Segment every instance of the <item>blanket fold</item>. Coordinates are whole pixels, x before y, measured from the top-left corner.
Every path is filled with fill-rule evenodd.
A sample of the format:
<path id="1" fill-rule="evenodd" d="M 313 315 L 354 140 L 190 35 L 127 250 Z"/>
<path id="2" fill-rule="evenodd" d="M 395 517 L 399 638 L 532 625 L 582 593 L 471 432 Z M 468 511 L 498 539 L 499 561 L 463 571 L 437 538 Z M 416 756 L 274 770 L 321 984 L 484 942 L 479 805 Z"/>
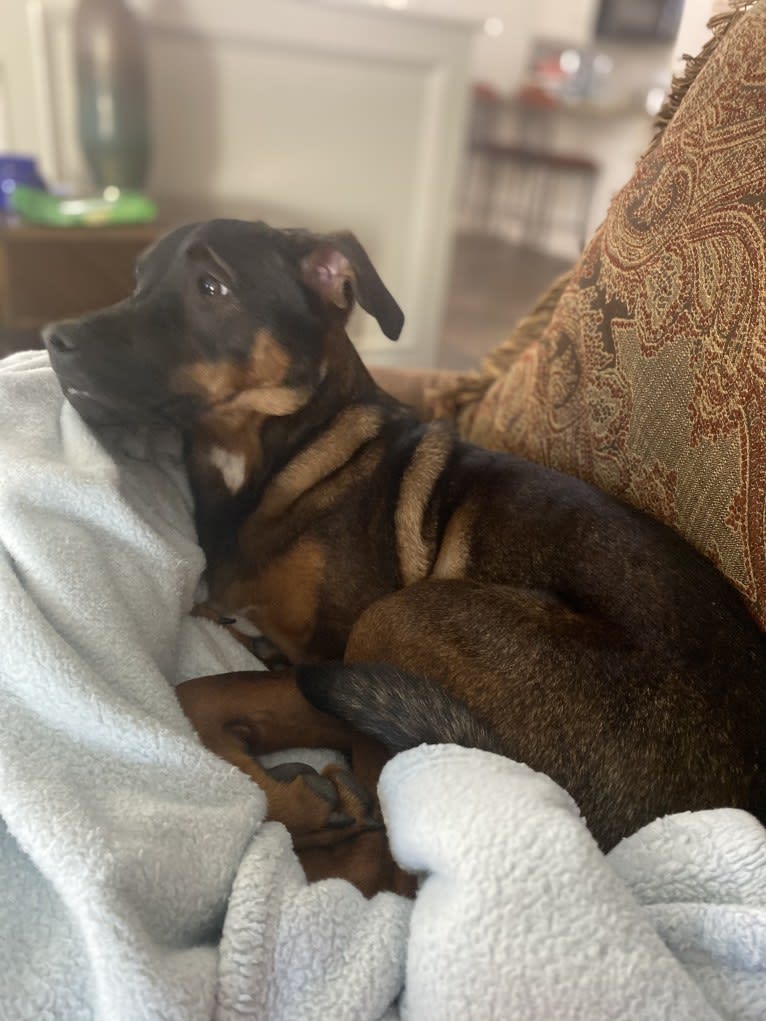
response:
<path id="1" fill-rule="evenodd" d="M 173 694 L 173 685 L 191 676 L 258 667 L 258 663 L 219 627 L 188 616 L 203 569 L 177 437 L 143 434 L 94 436 L 63 399 L 44 353 L 15 356 L 0 366 L 0 608 L 6 631 L 0 651 L 0 808 L 5 826 L 0 837 L 4 897 L 0 915 L 0 1017 L 127 1020 L 210 1018 L 234 1001 L 239 1017 L 313 1017 L 316 999 L 336 1000 L 336 1018 L 378 1017 L 401 989 L 410 904 L 390 894 L 368 903 L 347 883 L 307 886 L 282 826 L 263 823 L 266 799 L 252 781 L 202 748 Z M 328 931 L 326 986 L 319 979 L 310 986 L 290 966 L 280 935 L 290 914 L 293 929 Z M 237 925 L 226 913 L 233 886 L 247 906 L 248 927 L 233 944 L 221 936 Z M 363 937 L 376 948 L 376 960 L 354 959 L 352 943 Z M 336 997 L 338 971 L 345 974 L 344 995 Z M 271 940 L 282 956 L 263 952 Z"/>

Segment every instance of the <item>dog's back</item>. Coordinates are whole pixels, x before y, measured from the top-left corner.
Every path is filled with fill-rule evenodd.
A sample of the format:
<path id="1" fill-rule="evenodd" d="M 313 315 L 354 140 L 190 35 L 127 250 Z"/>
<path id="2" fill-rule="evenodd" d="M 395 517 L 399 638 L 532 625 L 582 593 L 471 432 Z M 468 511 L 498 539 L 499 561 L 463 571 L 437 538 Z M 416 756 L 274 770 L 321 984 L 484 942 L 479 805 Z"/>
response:
<path id="1" fill-rule="evenodd" d="M 305 694 L 321 709 L 335 713 L 396 750 L 426 741 L 446 741 L 499 750 L 551 775 L 570 791 L 586 812 L 591 829 L 604 848 L 660 814 L 727 805 L 748 809 L 766 820 L 766 794 L 760 764 L 766 730 L 766 644 L 739 597 L 713 566 L 669 529 L 576 479 L 454 441 L 431 488 L 420 494 L 421 517 L 416 521 L 422 575 L 415 575 L 415 554 L 395 537 L 401 572 L 411 571 L 407 584 L 371 605 L 357 618 L 346 647 L 346 667 L 305 668 L 300 678 Z M 393 483 L 399 499 L 389 498 L 395 523 L 419 459 L 416 445 Z"/>

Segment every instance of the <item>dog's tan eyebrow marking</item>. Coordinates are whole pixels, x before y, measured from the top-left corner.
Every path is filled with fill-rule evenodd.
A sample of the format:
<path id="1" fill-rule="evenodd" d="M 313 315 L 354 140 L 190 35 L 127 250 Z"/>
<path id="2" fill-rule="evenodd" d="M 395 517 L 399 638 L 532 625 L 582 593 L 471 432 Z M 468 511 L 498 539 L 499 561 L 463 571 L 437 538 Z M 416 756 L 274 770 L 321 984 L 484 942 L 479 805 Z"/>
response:
<path id="1" fill-rule="evenodd" d="M 255 513 L 256 518 L 272 519 L 284 513 L 296 499 L 346 464 L 357 450 L 378 435 L 383 416 L 381 409 L 368 406 L 353 406 L 342 411 L 327 430 L 313 443 L 301 451 L 276 477 L 267 489 Z"/>
<path id="2" fill-rule="evenodd" d="M 427 577 L 434 552 L 432 543 L 426 541 L 423 535 L 423 518 L 435 484 L 443 470 L 453 447 L 452 431 L 444 423 L 434 422 L 429 427 L 416 449 L 402 479 L 395 515 L 395 527 L 397 551 L 401 575 L 405 586 Z"/>

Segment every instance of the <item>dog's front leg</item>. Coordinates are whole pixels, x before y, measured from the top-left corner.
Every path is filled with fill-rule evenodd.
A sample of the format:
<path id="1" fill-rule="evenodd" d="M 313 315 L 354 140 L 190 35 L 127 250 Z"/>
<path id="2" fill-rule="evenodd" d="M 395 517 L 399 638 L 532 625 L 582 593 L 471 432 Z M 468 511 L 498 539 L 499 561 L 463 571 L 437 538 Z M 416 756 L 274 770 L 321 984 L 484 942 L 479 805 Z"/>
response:
<path id="1" fill-rule="evenodd" d="M 290 830 L 297 848 L 335 843 L 353 833 L 381 826 L 373 817 L 374 801 L 360 782 L 344 767 L 332 763 L 320 773 L 304 763 L 284 763 L 267 770 L 257 758 L 268 753 L 296 747 L 329 748 L 348 753 L 351 747 L 351 730 L 347 725 L 313 708 L 301 695 L 289 671 L 276 673 L 252 671 L 197 678 L 178 686 L 176 692 L 183 709 L 207 747 L 246 773 L 264 789 L 268 799 L 268 818 L 281 822 Z"/>

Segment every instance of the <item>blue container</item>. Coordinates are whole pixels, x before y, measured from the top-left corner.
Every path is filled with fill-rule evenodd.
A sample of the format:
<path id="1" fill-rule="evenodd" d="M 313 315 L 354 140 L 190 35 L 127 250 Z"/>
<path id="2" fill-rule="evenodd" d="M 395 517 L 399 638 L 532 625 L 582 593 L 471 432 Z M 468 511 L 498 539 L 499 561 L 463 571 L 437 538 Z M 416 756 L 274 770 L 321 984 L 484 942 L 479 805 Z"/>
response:
<path id="1" fill-rule="evenodd" d="M 11 196 L 18 185 L 45 190 L 45 185 L 38 171 L 35 158 L 22 155 L 0 153 L 0 216 L 8 216 L 13 214 Z"/>

